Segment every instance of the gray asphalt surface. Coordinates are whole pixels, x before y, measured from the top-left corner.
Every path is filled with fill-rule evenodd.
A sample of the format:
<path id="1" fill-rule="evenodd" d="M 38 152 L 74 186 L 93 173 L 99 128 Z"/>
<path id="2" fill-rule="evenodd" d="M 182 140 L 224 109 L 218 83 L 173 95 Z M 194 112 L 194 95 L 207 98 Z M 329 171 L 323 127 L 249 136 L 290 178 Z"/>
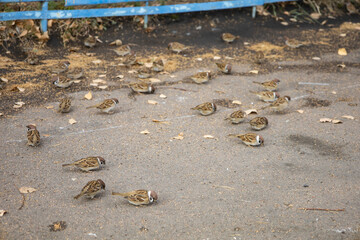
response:
<path id="1" fill-rule="evenodd" d="M 128 89 L 95 92 L 93 100 L 84 100 L 85 91 L 72 94 L 74 109 L 68 114 L 60 115 L 52 109 L 40 108 L 31 108 L 10 118 L 4 118 L 0 120 L 1 182 L 0 208 L 9 212 L 0 219 L 0 239 L 360 239 L 360 219 L 359 121 L 360 113 L 360 69 L 347 67 L 341 72 L 316 71 L 311 68 L 317 61 L 310 60 L 306 62 L 292 62 L 272 63 L 279 66 L 279 71 L 266 75 L 239 76 L 233 75 L 221 75 L 207 84 L 201 85 L 182 83 L 174 86 L 192 91 L 186 91 L 160 86 L 153 95 L 136 96 L 136 102 L 128 97 Z M 248 123 L 233 125 L 223 119 L 234 110 L 219 106 L 215 114 L 205 117 L 189 109 L 202 102 L 225 98 L 242 101 L 242 110 L 264 106 L 249 90 L 259 89 L 252 81 L 266 81 L 274 78 L 281 79 L 279 94 L 293 97 L 290 107 L 282 114 L 276 114 L 269 110 L 259 111 L 259 116 L 266 116 L 269 120 L 269 127 L 259 133 L 265 138 L 265 146 L 256 148 L 248 147 L 233 138 L 228 138 L 227 134 L 252 132 Z M 130 205 L 120 197 L 111 195 L 111 191 L 128 191 L 137 189 L 155 190 L 159 196 L 158 202 L 150 206 L 138 207 Z M 100 171 L 86 173 L 72 169 L 63 169 L 61 165 L 84 157 L 98 155 L 104 157 L 107 162 L 106 168 Z M 93 200 L 73 198 L 89 180 L 99 178 L 106 182 L 106 192 Z M 117 97 L 120 102 L 114 115 L 106 115 L 85 107 L 110 97 Z M 36 123 L 42 137 L 41 146 L 36 148 L 26 147 L 26 127 L 30 123 Z M 360 62 L 360 50 L 343 57 L 333 54 L 322 56 L 321 62 Z M 308 97 L 331 101 L 328 107 L 313 107 L 305 105 Z M 159 76 L 160 80 L 180 80 L 198 70 L 189 69 L 173 74 L 177 77 L 171 79 L 166 75 Z M 25 206 L 19 211 L 23 198 L 17 189 L 21 186 L 34 187 L 37 191 L 25 195 Z M 67 229 L 57 232 L 50 232 L 48 225 L 57 221 L 66 221 Z M 324 117 L 341 119 L 343 124 L 320 123 L 319 119 Z M 310 210 L 306 211 L 300 208 L 345 209 L 337 212 Z M 237 65 L 234 69 L 239 72 L 253 69 L 251 65 Z M 300 66 L 292 71 L 283 71 L 281 66 Z M 172 139 L 182 131 L 185 135 L 183 140 Z M 72 117 L 78 122 L 72 126 L 67 122 Z M 354 120 L 342 118 L 343 114 L 354 116 Z M 154 123 L 152 119 L 164 120 L 170 123 Z M 148 99 L 158 101 L 157 105 L 147 104 Z M 215 139 L 205 139 L 203 135 L 213 135 Z M 160 99 L 159 94 L 167 95 L 167 99 Z M 150 131 L 148 135 L 140 134 L 144 130 Z M 58 102 L 48 104 L 57 107 Z M 303 114 L 298 113 L 299 109 L 305 110 Z"/>

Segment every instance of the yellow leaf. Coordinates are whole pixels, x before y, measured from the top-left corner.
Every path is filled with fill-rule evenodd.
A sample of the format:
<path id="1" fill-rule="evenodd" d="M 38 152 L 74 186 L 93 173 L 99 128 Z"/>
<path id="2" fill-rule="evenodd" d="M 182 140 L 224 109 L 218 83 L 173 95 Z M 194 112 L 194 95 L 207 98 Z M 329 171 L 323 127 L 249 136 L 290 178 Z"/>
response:
<path id="1" fill-rule="evenodd" d="M 215 137 L 211 135 L 204 135 L 203 137 L 207 139 L 214 139 Z"/>
<path id="2" fill-rule="evenodd" d="M 75 82 L 76 84 L 81 82 L 81 80 L 74 80 L 74 84 Z"/>
<path id="3" fill-rule="evenodd" d="M 148 104 L 156 105 L 159 103 L 157 101 L 151 100 L 146 101 L 148 102 Z"/>
<path id="4" fill-rule="evenodd" d="M 14 106 L 12 107 L 16 109 L 23 107 L 22 106 L 26 103 L 22 102 L 16 102 Z"/>
<path id="5" fill-rule="evenodd" d="M 241 101 L 237 100 L 233 100 L 232 103 L 235 104 L 241 105 L 242 104 Z"/>
<path id="6" fill-rule="evenodd" d="M 249 109 L 244 111 L 247 115 L 252 114 L 257 114 L 257 110 L 255 109 Z"/>
<path id="7" fill-rule="evenodd" d="M 44 107 L 47 109 L 53 109 L 55 107 L 51 105 Z"/>
<path id="8" fill-rule="evenodd" d="M 304 113 L 304 110 L 297 110 L 297 113 L 298 111 L 301 115 L 302 114 Z"/>
<path id="9" fill-rule="evenodd" d="M 289 24 L 289 23 L 284 21 L 280 23 L 283 25 L 286 26 L 290 25 Z"/>
<path id="10" fill-rule="evenodd" d="M 152 83 L 156 83 L 161 82 L 161 80 L 156 78 L 149 78 L 148 80 Z"/>
<path id="11" fill-rule="evenodd" d="M 333 120 L 329 118 L 321 118 L 320 121 L 322 123 L 330 122 Z"/>
<path id="12" fill-rule="evenodd" d="M 0 80 L 6 83 L 8 82 L 8 79 L 1 77 L 0 76 Z"/>
<path id="13" fill-rule="evenodd" d="M 7 213 L 8 212 L 4 210 L 0 210 L 0 217 Z"/>
<path id="14" fill-rule="evenodd" d="M 145 131 L 141 131 L 140 133 L 146 135 L 150 133 L 148 130 L 143 130 Z"/>
<path id="15" fill-rule="evenodd" d="M 163 99 L 167 98 L 167 96 L 163 94 L 162 93 L 159 97 Z"/>
<path id="16" fill-rule="evenodd" d="M 353 120 L 355 119 L 353 116 L 349 115 L 345 115 L 341 117 L 348 119 Z"/>
<path id="17" fill-rule="evenodd" d="M 91 100 L 93 96 L 92 95 L 91 91 L 89 91 L 84 97 L 85 99 L 90 100 Z"/>
<path id="18" fill-rule="evenodd" d="M 213 58 L 214 60 L 218 60 L 222 58 L 219 56 L 214 56 Z"/>
<path id="19" fill-rule="evenodd" d="M 95 83 L 106 83 L 106 81 L 102 79 L 96 79 L 92 81 Z"/>
<path id="20" fill-rule="evenodd" d="M 31 193 L 37 191 L 36 189 L 29 187 L 22 187 L 19 189 L 20 193 Z"/>
<path id="21" fill-rule="evenodd" d="M 319 57 L 313 57 L 312 59 L 316 61 L 318 61 L 322 59 Z"/>
<path id="22" fill-rule="evenodd" d="M 321 14 L 319 13 L 311 13 L 310 16 L 312 19 L 317 20 L 321 17 Z"/>
<path id="23" fill-rule="evenodd" d="M 182 132 L 177 135 L 179 136 L 173 137 L 173 139 L 182 140 L 184 139 L 184 133 Z"/>
<path id="24" fill-rule="evenodd" d="M 334 124 L 338 124 L 342 123 L 342 121 L 337 119 L 332 119 L 331 123 L 332 122 Z"/>
<path id="25" fill-rule="evenodd" d="M 256 74 L 260 73 L 259 72 L 258 70 L 252 70 L 250 71 L 249 72 L 249 73 Z"/>
<path id="26" fill-rule="evenodd" d="M 103 85 L 105 86 L 100 86 L 97 88 L 104 89 L 105 89 L 109 86 Z"/>
<path id="27" fill-rule="evenodd" d="M 347 54 L 347 52 L 345 48 L 342 48 L 338 49 L 338 54 L 342 56 L 346 56 Z"/>
<path id="28" fill-rule="evenodd" d="M 75 124 L 77 121 L 75 119 L 71 118 L 70 120 L 69 118 L 69 123 L 71 124 Z"/>
<path id="29" fill-rule="evenodd" d="M 124 78 L 124 75 L 118 75 L 115 77 L 122 79 Z"/>
<path id="30" fill-rule="evenodd" d="M 2 112 L 0 112 L 0 116 L 3 116 L 5 114 Z"/>
<path id="31" fill-rule="evenodd" d="M 99 64 L 103 61 L 99 60 L 95 60 L 91 62 L 95 64 Z"/>

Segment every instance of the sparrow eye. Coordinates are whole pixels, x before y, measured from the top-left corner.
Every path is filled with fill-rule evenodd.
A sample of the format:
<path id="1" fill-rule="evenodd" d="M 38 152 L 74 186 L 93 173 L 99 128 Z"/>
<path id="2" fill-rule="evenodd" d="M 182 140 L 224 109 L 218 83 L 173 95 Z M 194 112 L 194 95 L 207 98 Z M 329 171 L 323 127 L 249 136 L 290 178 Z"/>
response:
<path id="1" fill-rule="evenodd" d="M 152 202 L 153 202 L 153 197 L 150 196 L 149 201 Z"/>

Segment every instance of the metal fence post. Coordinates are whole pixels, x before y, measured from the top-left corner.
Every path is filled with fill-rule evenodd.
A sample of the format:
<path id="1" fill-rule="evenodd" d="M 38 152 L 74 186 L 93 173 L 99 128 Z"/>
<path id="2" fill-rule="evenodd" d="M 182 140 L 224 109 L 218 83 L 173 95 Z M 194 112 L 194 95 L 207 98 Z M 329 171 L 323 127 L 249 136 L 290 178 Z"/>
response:
<path id="1" fill-rule="evenodd" d="M 148 26 L 148 15 L 146 14 L 144 17 L 144 28 L 146 29 Z M 145 6 L 146 12 L 147 12 L 148 8 L 147 10 L 148 5 L 148 1 L 146 1 L 146 8 Z"/>
<path id="2" fill-rule="evenodd" d="M 255 18 L 256 16 L 256 6 L 253 6 L 252 9 L 252 18 Z"/>
<path id="3" fill-rule="evenodd" d="M 42 2 L 41 3 L 41 16 L 42 14 L 41 21 L 41 28 L 42 32 L 46 32 L 47 30 L 48 21 L 47 17 L 48 13 L 47 14 L 48 10 L 48 2 L 46 1 Z"/>

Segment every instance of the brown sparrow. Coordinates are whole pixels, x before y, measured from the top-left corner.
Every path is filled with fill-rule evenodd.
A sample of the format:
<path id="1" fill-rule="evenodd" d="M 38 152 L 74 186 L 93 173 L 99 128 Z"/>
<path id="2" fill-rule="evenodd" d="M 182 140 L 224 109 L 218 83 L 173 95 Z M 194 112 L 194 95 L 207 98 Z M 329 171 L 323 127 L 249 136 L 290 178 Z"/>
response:
<path id="1" fill-rule="evenodd" d="M 251 127 L 251 128 L 258 131 L 263 129 L 267 127 L 268 123 L 268 119 L 265 117 L 257 117 L 253 119 L 249 122 Z"/>
<path id="2" fill-rule="evenodd" d="M 139 69 L 138 72 L 138 77 L 142 79 L 149 78 L 153 75 L 151 74 L 153 74 L 151 69 L 146 67 L 143 67 Z"/>
<path id="3" fill-rule="evenodd" d="M 67 71 L 69 66 L 70 66 L 70 62 L 68 61 L 65 61 L 61 62 L 51 67 L 51 72 L 54 73 L 59 74 L 64 72 Z"/>
<path id="4" fill-rule="evenodd" d="M 190 46 L 186 46 L 180 43 L 176 42 L 172 42 L 168 44 L 168 48 L 169 50 L 178 54 L 185 51 L 190 48 L 191 48 Z"/>
<path id="5" fill-rule="evenodd" d="M 159 59 L 155 61 L 154 60 L 152 70 L 156 72 L 160 72 L 164 70 L 164 63 L 162 59 Z"/>
<path id="6" fill-rule="evenodd" d="M 66 97 L 66 98 L 61 99 L 60 102 L 58 112 L 63 113 L 68 113 L 70 111 L 71 107 L 71 99 Z"/>
<path id="7" fill-rule="evenodd" d="M 223 33 L 222 36 L 222 40 L 228 43 L 232 43 L 235 39 L 241 38 L 238 36 L 234 36 L 233 34 L 229 33 Z"/>
<path id="8" fill-rule="evenodd" d="M 105 190 L 105 183 L 100 179 L 96 180 L 94 180 L 90 181 L 83 187 L 81 191 L 78 195 L 73 198 L 76 199 L 77 199 L 81 197 L 81 196 L 85 196 L 88 198 L 92 199 L 99 193 L 103 190 Z"/>
<path id="9" fill-rule="evenodd" d="M 60 75 L 56 75 L 58 76 L 53 77 L 53 84 L 58 87 L 62 88 L 66 88 L 71 86 L 73 84 L 74 80 L 66 77 L 67 76 Z"/>
<path id="10" fill-rule="evenodd" d="M 211 72 L 199 72 L 195 74 L 190 77 L 195 83 L 200 84 L 208 82 L 211 78 L 212 76 Z"/>
<path id="11" fill-rule="evenodd" d="M 92 108 L 96 108 L 100 110 L 103 112 L 110 114 L 115 113 L 112 110 L 117 106 L 115 105 L 119 103 L 118 99 L 114 98 L 110 98 L 112 99 L 107 99 L 103 101 L 103 102 L 96 105 L 91 106 L 87 107 L 87 109 Z"/>
<path id="12" fill-rule="evenodd" d="M 280 82 L 280 80 L 279 79 L 275 79 L 270 81 L 264 82 L 259 82 L 253 81 L 253 83 L 261 85 L 262 87 L 269 91 L 275 91 L 277 89 Z"/>
<path id="13" fill-rule="evenodd" d="M 263 137 L 254 133 L 246 133 L 248 134 L 243 134 L 237 135 L 231 134 L 228 136 L 233 136 L 239 138 L 245 145 L 250 146 L 259 146 L 264 144 L 264 140 Z"/>
<path id="14" fill-rule="evenodd" d="M 154 93 L 155 89 L 151 83 L 142 82 L 140 83 L 130 83 L 129 86 L 132 90 L 133 92 L 140 93 L 150 94 Z"/>
<path id="15" fill-rule="evenodd" d="M 216 64 L 218 68 L 218 71 L 219 69 L 222 73 L 229 74 L 230 74 L 232 69 L 232 65 L 229 63 L 216 63 Z"/>
<path id="16" fill-rule="evenodd" d="M 198 110 L 199 111 L 201 115 L 206 116 L 211 114 L 215 112 L 216 110 L 216 105 L 214 103 L 210 102 L 206 102 L 196 106 L 196 107 L 190 109 L 194 110 Z"/>
<path id="17" fill-rule="evenodd" d="M 36 127 L 36 126 L 31 124 L 25 127 L 27 127 L 27 138 L 28 140 L 27 145 L 32 146 L 38 146 L 40 143 L 40 136 L 39 132 Z"/>
<path id="18" fill-rule="evenodd" d="M 253 58 L 254 63 L 259 64 L 259 65 L 265 62 L 266 58 L 265 60 L 265 56 L 263 52 L 261 51 L 257 51 L 259 52 L 256 52 Z"/>
<path id="19" fill-rule="evenodd" d="M 304 44 L 294 39 L 286 39 L 285 42 L 286 45 L 291 48 L 298 48 L 304 45 Z"/>
<path id="20" fill-rule="evenodd" d="M 25 62 L 29 64 L 30 65 L 35 65 L 39 64 L 39 60 L 38 56 L 37 56 L 34 54 L 29 54 L 27 58 L 26 57 Z"/>
<path id="21" fill-rule="evenodd" d="M 230 121 L 234 124 L 237 124 L 242 122 L 244 121 L 246 117 L 246 113 L 241 110 L 237 110 L 239 111 L 236 111 L 232 113 L 231 113 L 229 117 L 225 118 L 225 120 L 232 120 Z"/>
<path id="22" fill-rule="evenodd" d="M 62 167 L 70 166 L 74 166 L 82 170 L 83 171 L 88 172 L 92 170 L 97 170 L 101 168 L 105 165 L 105 159 L 101 157 L 97 156 L 99 157 L 91 157 L 83 158 L 74 162 L 74 163 L 67 164 L 63 164 Z"/>
<path id="23" fill-rule="evenodd" d="M 152 203 L 158 199 L 157 193 L 153 191 L 143 190 L 137 190 L 129 192 L 125 193 L 122 193 L 112 192 L 112 195 L 117 195 L 122 196 L 127 199 L 129 203 L 137 206 L 142 205 L 147 205 Z"/>
<path id="24" fill-rule="evenodd" d="M 260 100 L 264 101 L 265 102 L 273 102 L 281 96 L 276 92 L 268 91 L 259 91 L 261 92 L 250 91 L 250 93 L 252 93 L 258 96 Z"/>
<path id="25" fill-rule="evenodd" d="M 131 49 L 129 45 L 123 45 L 119 47 L 118 48 L 113 50 L 117 55 L 123 57 L 131 53 Z"/>
<path id="26" fill-rule="evenodd" d="M 95 47 L 97 41 L 95 36 L 89 35 L 89 37 L 84 40 L 84 45 L 87 47 L 91 48 Z"/>
<path id="27" fill-rule="evenodd" d="M 127 67 L 131 67 L 130 66 L 135 64 L 136 62 L 136 54 L 132 52 L 129 55 L 125 56 L 125 57 L 122 63 Z"/>
<path id="28" fill-rule="evenodd" d="M 67 77 L 71 79 L 79 79 L 83 77 L 84 75 L 84 70 L 81 68 L 77 67 L 77 68 L 72 69 L 68 72 Z"/>
<path id="29" fill-rule="evenodd" d="M 350 15 L 353 14 L 358 14 L 359 12 L 356 8 L 351 2 L 347 2 L 346 4 L 346 8 Z"/>
<path id="30" fill-rule="evenodd" d="M 275 110 L 276 111 L 282 111 L 289 105 L 289 101 L 292 99 L 288 96 L 283 96 L 285 97 L 281 97 L 276 100 L 276 101 L 265 107 L 261 108 L 262 109 L 270 108 Z"/>

